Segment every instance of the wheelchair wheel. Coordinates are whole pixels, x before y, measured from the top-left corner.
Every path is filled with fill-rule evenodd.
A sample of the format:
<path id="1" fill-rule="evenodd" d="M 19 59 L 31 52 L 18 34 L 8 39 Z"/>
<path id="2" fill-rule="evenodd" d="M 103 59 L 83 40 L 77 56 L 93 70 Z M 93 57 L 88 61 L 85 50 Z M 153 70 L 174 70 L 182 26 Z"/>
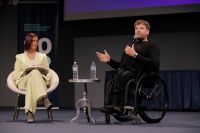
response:
<path id="1" fill-rule="evenodd" d="M 105 122 L 106 124 L 110 124 L 110 116 L 107 114 L 105 114 Z"/>
<path id="2" fill-rule="evenodd" d="M 163 80 L 156 74 L 150 74 L 148 75 L 144 75 L 138 82 L 137 87 L 136 85 L 135 102 L 135 106 L 137 111 L 143 120 L 147 122 L 148 123 L 157 123 L 161 121 L 165 115 L 166 114 L 168 97 L 166 86 Z"/>
<path id="3" fill-rule="evenodd" d="M 105 100 L 107 100 L 106 104 L 108 105 L 112 104 L 112 95 L 113 87 L 112 89 L 114 82 L 115 81 L 111 80 L 107 82 L 109 83 L 106 84 L 107 92 L 106 94 L 108 95 L 106 97 L 108 98 Z"/>

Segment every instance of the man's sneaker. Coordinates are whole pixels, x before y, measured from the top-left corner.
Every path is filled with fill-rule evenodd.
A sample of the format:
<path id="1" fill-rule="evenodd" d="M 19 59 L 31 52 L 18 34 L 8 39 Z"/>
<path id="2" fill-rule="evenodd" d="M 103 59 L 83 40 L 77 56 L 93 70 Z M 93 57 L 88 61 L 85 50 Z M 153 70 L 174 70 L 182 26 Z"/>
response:
<path id="1" fill-rule="evenodd" d="M 118 114 L 116 115 L 121 114 L 123 113 L 123 108 L 121 107 L 108 106 L 104 106 L 106 107 L 101 108 L 101 112 L 108 114 L 112 114 L 110 115 L 114 114 Z"/>
<path id="2" fill-rule="evenodd" d="M 115 114 L 120 115 L 118 114 L 123 114 L 123 108 L 121 107 L 114 107 L 113 112 Z"/>
<path id="3" fill-rule="evenodd" d="M 101 111 L 102 112 L 108 114 L 112 114 L 114 110 L 114 107 L 112 106 L 105 106 L 100 109 Z"/>

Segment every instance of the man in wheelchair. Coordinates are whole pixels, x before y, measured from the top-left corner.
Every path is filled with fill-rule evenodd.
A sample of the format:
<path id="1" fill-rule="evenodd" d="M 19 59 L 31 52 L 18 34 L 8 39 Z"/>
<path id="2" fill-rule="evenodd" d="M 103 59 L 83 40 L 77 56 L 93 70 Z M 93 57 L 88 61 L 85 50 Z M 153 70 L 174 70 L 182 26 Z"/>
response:
<path id="1" fill-rule="evenodd" d="M 134 24 L 135 33 L 133 42 L 125 47 L 120 62 L 113 60 L 107 52 L 108 51 L 104 50 L 104 53 L 96 52 L 97 56 L 101 62 L 107 63 L 107 64 L 118 71 L 115 77 L 114 82 L 112 94 L 112 102 L 110 105 L 106 106 L 101 109 L 102 112 L 108 114 L 118 114 L 122 113 L 123 101 L 125 86 L 130 79 L 135 79 L 137 78 L 143 74 L 149 72 L 158 72 L 159 70 L 159 59 L 160 51 L 158 46 L 148 40 L 148 36 L 150 31 L 150 25 L 148 21 L 142 20 L 137 20 Z"/>

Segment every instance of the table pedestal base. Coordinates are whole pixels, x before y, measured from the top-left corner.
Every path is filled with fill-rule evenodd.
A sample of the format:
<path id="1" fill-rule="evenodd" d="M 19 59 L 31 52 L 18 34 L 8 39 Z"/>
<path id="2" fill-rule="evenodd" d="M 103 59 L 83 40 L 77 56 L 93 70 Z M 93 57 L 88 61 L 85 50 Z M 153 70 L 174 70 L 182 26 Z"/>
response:
<path id="1" fill-rule="evenodd" d="M 73 122 L 76 121 L 80 115 L 80 111 L 82 107 L 83 109 L 83 110 L 87 118 L 88 122 L 92 121 L 90 122 L 95 123 L 96 122 L 94 118 L 92 117 L 91 112 L 91 103 L 89 99 L 83 98 L 81 99 L 79 99 L 76 103 L 76 115 L 72 120 L 71 118 L 71 123 L 75 123 Z"/>

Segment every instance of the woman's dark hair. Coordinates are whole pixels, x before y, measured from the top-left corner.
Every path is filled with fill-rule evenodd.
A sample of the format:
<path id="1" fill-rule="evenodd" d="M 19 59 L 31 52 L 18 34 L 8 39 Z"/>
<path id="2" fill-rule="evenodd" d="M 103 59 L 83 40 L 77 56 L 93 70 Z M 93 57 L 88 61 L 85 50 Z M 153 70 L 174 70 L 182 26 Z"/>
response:
<path id="1" fill-rule="evenodd" d="M 31 45 L 32 42 L 34 37 L 39 37 L 34 33 L 28 33 L 26 36 L 25 40 L 24 41 L 24 50 L 27 51 L 30 49 Z"/>

